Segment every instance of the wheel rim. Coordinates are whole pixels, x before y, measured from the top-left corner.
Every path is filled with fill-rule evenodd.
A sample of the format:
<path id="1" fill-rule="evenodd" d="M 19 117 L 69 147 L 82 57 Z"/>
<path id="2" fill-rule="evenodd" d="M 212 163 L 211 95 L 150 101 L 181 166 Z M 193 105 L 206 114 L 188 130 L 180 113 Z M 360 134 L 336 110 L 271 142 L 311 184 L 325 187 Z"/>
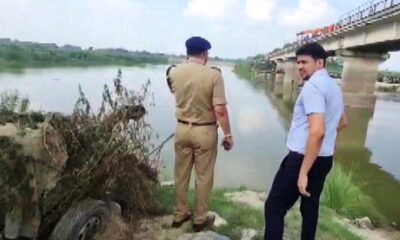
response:
<path id="1" fill-rule="evenodd" d="M 93 238 L 98 229 L 101 222 L 100 218 L 98 217 L 92 217 L 83 225 L 79 232 L 78 239 L 76 240 L 89 240 Z"/>

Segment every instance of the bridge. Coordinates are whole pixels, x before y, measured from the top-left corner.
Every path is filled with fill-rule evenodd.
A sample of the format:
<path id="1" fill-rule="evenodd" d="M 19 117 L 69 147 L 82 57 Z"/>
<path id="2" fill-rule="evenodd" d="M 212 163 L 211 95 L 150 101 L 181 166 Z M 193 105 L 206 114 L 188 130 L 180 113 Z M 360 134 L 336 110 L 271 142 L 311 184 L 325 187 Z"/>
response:
<path id="1" fill-rule="evenodd" d="M 327 51 L 330 56 L 340 56 L 343 61 L 342 86 L 346 105 L 353 107 L 364 108 L 374 107 L 375 101 L 374 93 L 376 81 L 378 77 L 378 65 L 389 58 L 388 51 L 400 51 L 400 0 L 372 0 L 361 6 L 352 10 L 340 17 L 339 21 L 332 25 L 331 31 L 326 31 L 323 29 L 316 35 L 298 40 L 289 44 L 285 44 L 282 48 L 278 48 L 267 54 L 267 59 L 275 61 L 277 65 L 277 73 L 285 72 L 283 76 L 277 76 L 277 81 L 301 83 L 296 67 L 295 50 L 305 43 L 314 42 L 320 43 Z"/>

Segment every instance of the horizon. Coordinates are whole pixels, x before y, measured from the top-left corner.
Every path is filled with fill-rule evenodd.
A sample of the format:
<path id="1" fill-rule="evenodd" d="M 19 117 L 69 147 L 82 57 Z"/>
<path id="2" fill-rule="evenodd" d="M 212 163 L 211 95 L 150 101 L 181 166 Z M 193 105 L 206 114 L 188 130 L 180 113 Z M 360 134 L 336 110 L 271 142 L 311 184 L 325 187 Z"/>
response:
<path id="1" fill-rule="evenodd" d="M 286 43 L 296 41 L 296 33 L 307 29 L 326 26 L 337 21 L 341 15 L 363 4 L 365 0 L 348 1 L 344 0 L 224 0 L 179 0 L 166 2 L 161 0 L 146 1 L 140 0 L 72 0 L 67 3 L 61 0 L 5 0 L 0 2 L 0 8 L 4 11 L 0 16 L 0 38 L 17 39 L 21 41 L 27 41 L 45 43 L 54 43 L 61 46 L 66 44 L 88 48 L 121 48 L 132 51 L 145 51 L 170 55 L 185 55 L 184 41 L 191 36 L 203 36 L 211 42 L 212 46 L 210 56 L 228 59 L 243 59 L 260 54 L 266 54 L 276 48 L 282 47 Z M 400 71 L 400 52 L 391 53 L 391 58 L 380 65 L 381 70 L 386 69 Z"/>

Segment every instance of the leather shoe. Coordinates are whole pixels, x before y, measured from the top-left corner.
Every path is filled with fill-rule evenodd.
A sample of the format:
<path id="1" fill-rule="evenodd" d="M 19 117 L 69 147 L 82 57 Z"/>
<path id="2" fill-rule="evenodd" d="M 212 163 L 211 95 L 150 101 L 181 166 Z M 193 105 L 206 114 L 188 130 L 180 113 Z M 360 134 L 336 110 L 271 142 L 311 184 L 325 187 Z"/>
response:
<path id="1" fill-rule="evenodd" d="M 187 214 L 181 221 L 176 221 L 174 220 L 171 225 L 171 227 L 176 228 L 180 228 L 185 222 L 190 220 L 191 218 L 191 214 Z"/>
<path id="2" fill-rule="evenodd" d="M 193 224 L 193 229 L 195 232 L 199 232 L 207 228 L 211 228 L 213 225 L 215 220 L 215 216 L 213 215 L 208 215 L 206 220 L 202 223 L 198 224 Z"/>

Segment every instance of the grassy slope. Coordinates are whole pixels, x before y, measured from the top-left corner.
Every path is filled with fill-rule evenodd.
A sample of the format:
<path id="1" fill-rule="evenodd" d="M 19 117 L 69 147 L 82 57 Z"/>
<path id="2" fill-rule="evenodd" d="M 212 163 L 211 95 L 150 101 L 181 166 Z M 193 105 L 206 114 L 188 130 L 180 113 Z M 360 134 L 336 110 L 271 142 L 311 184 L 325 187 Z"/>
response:
<path id="1" fill-rule="evenodd" d="M 216 231 L 221 234 L 228 236 L 232 239 L 241 239 L 241 229 L 255 229 L 261 232 L 264 226 L 264 221 L 263 210 L 247 206 L 248 205 L 233 202 L 225 198 L 224 194 L 230 192 L 247 190 L 244 188 L 238 189 L 217 189 L 212 193 L 210 205 L 210 210 L 216 212 L 229 223 L 227 225 L 219 227 Z M 320 220 L 317 239 L 326 240 L 340 239 L 347 240 L 360 240 L 360 238 L 343 227 L 335 221 L 336 213 L 333 211 L 325 207 L 321 207 L 320 216 Z M 285 234 L 290 239 L 298 239 L 300 235 L 301 223 L 301 218 L 297 206 L 291 210 L 287 216 Z M 173 188 L 162 188 L 160 191 L 159 199 L 166 212 L 172 213 L 173 199 Z M 189 202 L 193 209 L 195 198 L 194 191 L 190 191 L 189 196 Z M 261 234 L 255 239 L 263 239 Z"/>

